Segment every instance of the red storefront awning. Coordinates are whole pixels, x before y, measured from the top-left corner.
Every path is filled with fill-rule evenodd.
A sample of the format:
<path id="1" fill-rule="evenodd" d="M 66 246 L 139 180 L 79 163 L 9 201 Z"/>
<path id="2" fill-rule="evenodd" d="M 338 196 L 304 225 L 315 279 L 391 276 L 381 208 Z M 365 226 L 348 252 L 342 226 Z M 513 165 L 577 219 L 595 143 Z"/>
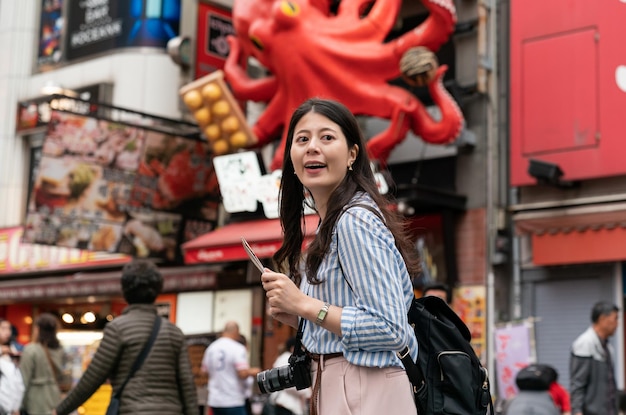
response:
<path id="1" fill-rule="evenodd" d="M 626 203 L 614 203 L 610 204 L 583 207 L 556 209 L 543 212 L 527 212 L 516 215 L 514 219 L 517 233 L 529 235 L 532 243 L 532 261 L 534 265 L 560 265 L 619 261 L 626 260 Z"/>
<path id="2" fill-rule="evenodd" d="M 265 219 L 229 224 L 188 242 L 182 245 L 185 264 L 210 263 L 248 260 L 248 257 L 241 243 L 241 237 L 245 238 L 259 258 L 269 258 L 280 248 L 283 238 L 282 230 L 279 219 Z M 305 218 L 306 229 L 305 240 L 310 240 L 315 233 L 319 220 L 316 215 L 310 215 Z"/>

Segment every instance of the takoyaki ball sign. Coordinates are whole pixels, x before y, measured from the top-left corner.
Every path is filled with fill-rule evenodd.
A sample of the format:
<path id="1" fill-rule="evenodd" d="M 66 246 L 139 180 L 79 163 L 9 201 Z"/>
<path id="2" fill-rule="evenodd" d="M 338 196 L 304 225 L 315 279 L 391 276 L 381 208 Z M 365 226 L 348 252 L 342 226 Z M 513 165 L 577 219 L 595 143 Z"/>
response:
<path id="1" fill-rule="evenodd" d="M 71 113 L 53 112 L 29 201 L 24 242 L 129 254 L 138 257 L 156 257 L 172 261 L 176 259 L 179 239 L 187 220 L 215 221 L 215 200 L 219 193 L 207 143 L 154 131 L 131 125 L 100 120 Z"/>

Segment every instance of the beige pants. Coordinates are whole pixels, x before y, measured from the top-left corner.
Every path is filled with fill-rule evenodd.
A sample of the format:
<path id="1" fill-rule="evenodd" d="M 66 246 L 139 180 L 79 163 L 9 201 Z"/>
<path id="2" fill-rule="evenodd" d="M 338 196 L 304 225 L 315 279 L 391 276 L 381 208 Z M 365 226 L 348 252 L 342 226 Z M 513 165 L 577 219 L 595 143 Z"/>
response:
<path id="1" fill-rule="evenodd" d="M 354 365 L 348 362 L 342 356 L 325 361 L 313 362 L 312 367 L 312 378 L 314 388 L 318 368 L 322 371 L 320 389 L 317 403 L 318 415 L 413 415 L 417 413 L 410 383 L 404 369 L 400 367 L 384 368 L 373 368 Z"/>

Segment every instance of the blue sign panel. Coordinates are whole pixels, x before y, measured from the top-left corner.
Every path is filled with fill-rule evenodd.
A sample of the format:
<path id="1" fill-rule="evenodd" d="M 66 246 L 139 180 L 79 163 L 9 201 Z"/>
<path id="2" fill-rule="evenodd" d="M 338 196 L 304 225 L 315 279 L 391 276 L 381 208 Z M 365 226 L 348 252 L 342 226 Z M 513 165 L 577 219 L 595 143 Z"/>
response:
<path id="1" fill-rule="evenodd" d="M 165 48 L 169 39 L 178 35 L 179 31 L 181 5 L 179 0 L 77 0 L 68 2 L 67 30 L 65 44 L 65 58 L 69 61 L 117 48 L 134 47 L 148 47 Z"/>

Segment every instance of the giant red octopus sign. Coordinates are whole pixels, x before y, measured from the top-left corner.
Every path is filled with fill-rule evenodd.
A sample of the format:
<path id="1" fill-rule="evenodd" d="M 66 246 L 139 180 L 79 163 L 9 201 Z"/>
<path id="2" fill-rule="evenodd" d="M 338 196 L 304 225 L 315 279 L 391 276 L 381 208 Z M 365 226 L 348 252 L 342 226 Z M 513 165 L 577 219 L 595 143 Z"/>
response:
<path id="1" fill-rule="evenodd" d="M 234 0 L 233 17 L 236 35 L 229 38 L 231 51 L 223 68 L 227 79 L 237 99 L 267 102 L 267 106 L 252 129 L 257 139 L 256 146 L 263 146 L 283 134 L 270 167 L 273 171 L 281 168 L 285 142 L 286 126 L 293 110 L 306 99 L 314 96 L 339 100 L 357 115 L 372 116 L 390 120 L 390 127 L 368 140 L 367 149 L 370 156 L 384 165 L 393 148 L 401 142 L 410 129 L 428 143 L 444 144 L 455 140 L 461 129 L 463 118 L 457 105 L 441 84 L 447 67 L 443 65 L 436 70 L 432 69 L 426 79 L 431 96 L 442 113 L 438 122 L 431 117 L 422 103 L 408 90 L 391 85 L 387 82 L 401 76 L 400 61 L 407 51 L 418 46 L 434 51 L 447 41 L 454 28 L 456 16 L 453 0 L 422 0 L 430 13 L 425 22 L 389 43 L 385 40 L 395 23 L 403 0 L 341 0 L 336 11 L 331 12 L 331 0 Z M 255 58 L 271 72 L 268 76 L 258 79 L 250 78 L 241 64 L 249 55 Z"/>

